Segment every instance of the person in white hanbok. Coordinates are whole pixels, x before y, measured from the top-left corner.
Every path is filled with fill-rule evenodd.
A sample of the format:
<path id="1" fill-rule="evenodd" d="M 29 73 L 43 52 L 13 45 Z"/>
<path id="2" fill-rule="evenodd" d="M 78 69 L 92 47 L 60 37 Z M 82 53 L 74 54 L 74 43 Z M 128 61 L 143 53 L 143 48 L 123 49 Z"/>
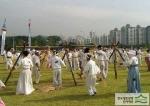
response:
<path id="1" fill-rule="evenodd" d="M 82 80 L 84 68 L 87 62 L 87 56 L 89 53 L 90 48 L 89 50 L 89 48 L 85 48 L 82 52 L 81 50 L 79 54 L 80 66 L 80 71 L 82 71 L 78 74 Z"/>
<path id="2" fill-rule="evenodd" d="M 74 71 L 79 69 L 79 55 L 78 57 L 79 54 L 77 50 L 75 48 L 72 54 L 72 66 Z"/>
<path id="3" fill-rule="evenodd" d="M 16 90 L 16 94 L 22 94 L 27 95 L 32 93 L 35 89 L 33 88 L 32 77 L 31 67 L 33 67 L 33 65 L 32 60 L 27 57 L 29 53 L 27 52 L 29 51 L 23 51 L 23 57 L 20 61 L 19 65 L 22 67 L 22 71 L 20 73 L 18 81 Z"/>
<path id="4" fill-rule="evenodd" d="M 48 50 L 47 53 L 48 54 L 47 59 L 47 65 L 48 69 L 50 67 L 50 63 L 49 65 L 52 55 L 52 54 L 50 50 Z"/>
<path id="5" fill-rule="evenodd" d="M 13 55 L 11 51 L 7 51 L 6 56 L 6 67 L 9 72 L 13 66 Z"/>
<path id="6" fill-rule="evenodd" d="M 88 88 L 89 95 L 94 96 L 96 93 L 96 87 L 95 89 L 97 74 L 101 73 L 100 72 L 100 70 L 99 67 L 96 65 L 95 60 L 94 62 L 91 58 L 92 56 L 88 54 L 87 55 L 87 62 L 84 68 L 84 71 L 83 72 L 86 79 L 87 88 Z"/>
<path id="7" fill-rule="evenodd" d="M 35 80 L 36 85 L 38 82 L 39 84 L 40 76 L 40 61 L 39 52 L 37 51 L 35 51 L 35 53 L 32 57 L 33 66 L 32 73 L 33 76 Z"/>
<path id="8" fill-rule="evenodd" d="M 98 65 L 100 68 L 103 79 L 106 79 L 108 72 L 108 66 L 106 65 L 109 65 L 105 63 L 108 63 L 109 60 L 106 54 L 102 49 L 101 45 L 98 46 L 97 57 Z M 101 78 L 100 80 L 102 80 Z"/>
<path id="9" fill-rule="evenodd" d="M 67 66 L 69 66 L 70 68 L 72 68 L 72 51 L 71 50 L 67 50 L 67 55 L 66 54 L 64 60 Z M 67 56 L 69 56 L 67 57 Z M 69 65 L 70 64 L 70 65 Z"/>
<path id="10" fill-rule="evenodd" d="M 57 57 L 57 53 L 54 49 L 53 53 L 53 57 L 52 55 L 50 62 L 50 66 L 52 67 L 53 71 L 53 84 L 55 88 L 61 88 L 62 84 L 62 77 L 61 73 L 62 69 L 61 65 L 63 65 L 65 68 L 66 66 L 63 60 L 58 56 Z"/>
<path id="11" fill-rule="evenodd" d="M 124 58 L 123 65 L 126 66 L 128 65 L 129 57 L 127 53 L 127 50 L 126 49 L 122 49 L 122 57 Z"/>
<path id="12" fill-rule="evenodd" d="M 139 64 L 136 51 L 130 50 L 128 53 L 130 60 L 129 58 L 128 66 L 128 70 L 127 85 L 127 89 L 128 93 L 140 93 L 141 91 L 140 76 L 139 68 Z"/>

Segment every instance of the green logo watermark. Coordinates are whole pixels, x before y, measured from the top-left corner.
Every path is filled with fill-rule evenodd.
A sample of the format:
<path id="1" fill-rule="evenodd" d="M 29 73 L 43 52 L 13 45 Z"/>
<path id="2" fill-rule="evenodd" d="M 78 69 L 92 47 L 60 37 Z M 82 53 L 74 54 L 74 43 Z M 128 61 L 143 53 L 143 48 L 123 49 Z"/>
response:
<path id="1" fill-rule="evenodd" d="M 137 106 L 142 105 L 149 105 L 149 93 L 115 93 L 115 105 L 139 105 Z"/>

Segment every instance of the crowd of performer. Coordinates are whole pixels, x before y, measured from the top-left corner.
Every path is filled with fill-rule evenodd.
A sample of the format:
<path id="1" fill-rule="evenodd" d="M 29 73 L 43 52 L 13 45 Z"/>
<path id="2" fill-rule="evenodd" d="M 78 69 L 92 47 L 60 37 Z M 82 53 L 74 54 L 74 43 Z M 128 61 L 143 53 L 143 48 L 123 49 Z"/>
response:
<path id="1" fill-rule="evenodd" d="M 22 94 L 26 95 L 30 94 L 35 90 L 33 86 L 33 82 L 37 84 L 40 82 L 41 71 L 42 69 L 40 68 L 43 63 L 43 61 L 45 65 L 46 63 L 48 68 L 52 68 L 53 72 L 53 85 L 56 89 L 62 87 L 62 67 L 64 67 L 69 70 L 70 68 L 82 79 L 86 78 L 85 79 L 87 87 L 88 93 L 93 96 L 96 94 L 96 90 L 95 86 L 97 81 L 107 80 L 109 71 L 108 68 L 109 64 L 114 64 L 115 60 L 115 56 L 113 52 L 114 48 L 109 48 L 103 47 L 100 45 L 96 47 L 98 48 L 93 48 L 71 49 L 65 49 L 57 50 L 53 49 L 53 50 L 48 49 L 47 51 L 43 52 L 42 51 L 33 49 L 33 50 L 28 49 L 22 52 L 23 53 L 19 52 L 18 51 L 14 53 L 14 50 L 12 49 L 7 50 L 3 55 L 3 59 L 6 64 L 6 69 L 10 72 L 12 68 L 14 63 L 13 62 L 19 57 L 20 53 L 21 55 L 17 63 L 16 69 L 20 68 L 21 66 L 21 69 L 16 89 L 16 94 Z M 124 49 L 120 48 L 118 49 L 119 53 L 117 55 L 117 61 L 118 61 L 120 65 L 122 65 L 128 69 L 127 86 L 127 92 L 132 93 L 137 93 L 141 92 L 140 75 L 139 68 L 142 64 L 142 61 L 144 53 L 139 49 Z M 150 64 L 149 66 L 150 56 L 150 50 L 147 50 L 147 54 L 145 60 L 148 66 L 148 70 L 150 70 Z M 5 86 L 1 80 L 0 81 L 0 87 L 5 87 Z"/>

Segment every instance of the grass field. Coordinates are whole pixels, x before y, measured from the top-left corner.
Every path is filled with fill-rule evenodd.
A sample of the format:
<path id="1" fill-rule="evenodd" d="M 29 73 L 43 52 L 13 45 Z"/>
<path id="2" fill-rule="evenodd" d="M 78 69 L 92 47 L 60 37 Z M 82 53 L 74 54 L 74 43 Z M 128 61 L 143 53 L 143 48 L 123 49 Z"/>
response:
<path id="1" fill-rule="evenodd" d="M 75 76 L 78 84 L 78 86 L 74 86 L 73 80 L 72 79 L 71 74 L 68 70 L 64 69 L 62 70 L 63 80 L 63 87 L 61 90 L 51 91 L 47 93 L 43 92 L 39 90 L 34 91 L 31 95 L 26 96 L 22 95 L 15 95 L 16 87 L 17 82 L 19 74 L 19 71 L 14 71 L 12 76 L 8 82 L 7 87 L 5 90 L 1 90 L 0 92 L 0 96 L 6 104 L 6 106 L 114 106 L 115 101 L 114 100 L 115 93 L 125 93 L 127 88 L 126 83 L 127 74 L 127 70 L 123 67 L 122 66 L 118 66 L 118 78 L 116 81 L 114 74 L 113 67 L 114 66 L 110 64 L 108 77 L 106 81 L 99 82 L 99 83 L 100 84 L 96 85 L 97 91 L 97 95 L 95 96 L 88 96 L 87 91 L 84 80 L 79 79 L 77 75 Z M 150 72 L 147 72 L 147 68 L 145 64 L 143 64 L 140 69 L 141 77 L 141 82 L 142 92 L 150 92 Z M 35 88 L 46 85 L 51 84 L 52 78 L 52 71 L 51 71 L 43 66 L 42 65 L 41 72 L 42 76 L 41 77 L 40 83 L 36 85 L 34 85 Z M 5 68 L 5 64 L 0 64 L 0 79 L 4 81 L 5 80 L 8 73 Z"/>

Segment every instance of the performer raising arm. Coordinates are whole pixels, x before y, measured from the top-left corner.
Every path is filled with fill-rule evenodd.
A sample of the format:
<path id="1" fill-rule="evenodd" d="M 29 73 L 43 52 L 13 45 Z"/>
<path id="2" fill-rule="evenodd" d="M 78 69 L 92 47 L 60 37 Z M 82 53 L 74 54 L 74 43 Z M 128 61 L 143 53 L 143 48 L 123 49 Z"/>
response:
<path id="1" fill-rule="evenodd" d="M 65 64 L 59 56 L 57 56 L 57 53 L 54 49 L 53 54 L 53 56 L 51 58 L 50 64 L 53 70 L 53 84 L 56 89 L 59 88 L 61 88 L 62 84 L 61 70 L 61 65 L 66 66 Z"/>

